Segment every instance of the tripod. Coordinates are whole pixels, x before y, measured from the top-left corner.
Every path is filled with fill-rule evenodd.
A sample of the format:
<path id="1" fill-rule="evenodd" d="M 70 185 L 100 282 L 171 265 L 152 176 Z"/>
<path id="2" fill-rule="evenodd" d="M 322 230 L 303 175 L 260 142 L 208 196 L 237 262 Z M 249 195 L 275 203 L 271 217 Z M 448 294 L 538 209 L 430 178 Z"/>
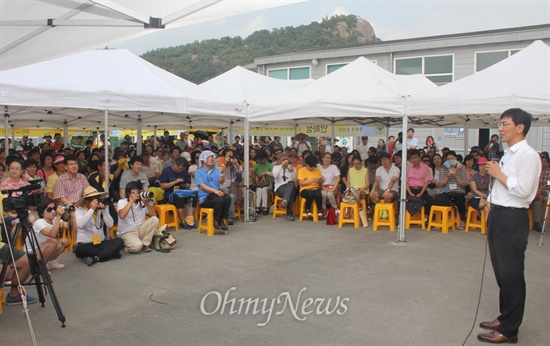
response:
<path id="1" fill-rule="evenodd" d="M 58 301 L 53 287 L 51 278 L 46 267 L 43 255 L 39 247 L 38 241 L 35 233 L 32 229 L 32 224 L 27 220 L 27 210 L 17 210 L 17 218 L 21 221 L 15 227 L 13 238 L 10 237 L 10 246 L 13 248 L 15 241 L 21 232 L 29 240 L 26 244 L 27 255 L 30 267 L 31 279 L 29 282 L 34 282 L 39 300 L 43 308 L 45 305 L 45 294 L 49 293 L 53 305 L 63 329 L 66 321 Z M 6 271 L 11 261 L 11 256 L 3 266 L 0 276 L 3 280 Z M 9 237 L 6 227 L 6 236 Z M 40 255 L 38 258 L 37 251 Z M 44 290 L 44 285 L 47 291 Z"/>
<path id="2" fill-rule="evenodd" d="M 547 199 L 546 207 L 543 225 L 542 227 L 540 240 L 539 243 L 539 248 L 541 248 L 543 241 L 544 234 L 546 229 L 548 217 L 548 215 L 550 204 L 550 191 L 547 191 L 548 194 Z"/>

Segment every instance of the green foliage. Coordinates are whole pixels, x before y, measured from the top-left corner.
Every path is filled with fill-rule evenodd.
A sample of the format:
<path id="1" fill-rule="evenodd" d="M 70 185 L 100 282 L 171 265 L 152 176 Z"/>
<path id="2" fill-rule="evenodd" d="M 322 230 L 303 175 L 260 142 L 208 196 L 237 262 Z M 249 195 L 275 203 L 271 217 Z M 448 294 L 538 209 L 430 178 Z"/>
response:
<path id="1" fill-rule="evenodd" d="M 294 27 L 276 28 L 272 30 L 260 30 L 253 33 L 244 39 L 240 37 L 223 37 L 219 39 L 211 39 L 199 41 L 176 47 L 162 48 L 147 52 L 142 57 L 153 64 L 190 81 L 199 84 L 229 70 L 238 65 L 243 66 L 254 62 L 255 58 L 301 51 L 334 48 L 352 45 L 359 43 L 360 33 L 354 29 L 360 19 L 354 15 L 338 15 L 305 25 Z M 347 37 L 342 37 L 336 27 L 343 22 L 347 23 Z"/>

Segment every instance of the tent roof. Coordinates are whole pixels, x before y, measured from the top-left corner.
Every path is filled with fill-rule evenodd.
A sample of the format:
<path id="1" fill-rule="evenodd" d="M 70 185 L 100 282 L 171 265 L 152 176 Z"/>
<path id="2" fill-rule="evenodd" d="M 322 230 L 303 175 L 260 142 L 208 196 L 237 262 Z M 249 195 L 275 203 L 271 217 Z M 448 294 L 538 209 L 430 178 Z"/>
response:
<path id="1" fill-rule="evenodd" d="M 165 0 L 146 1 L 108 0 L 64 0 L 54 1 L 32 0 L 22 1 L 0 1 L 0 70 L 21 66 L 73 53 L 101 47 L 114 42 L 152 32 L 162 28 L 168 28 L 192 24 L 301 1 L 303 0 L 265 0 L 245 1 L 223 0 L 187 0 L 183 1 Z"/>
<path id="2" fill-rule="evenodd" d="M 45 120 L 44 112 L 58 114 L 64 119 L 80 120 L 74 122 L 76 126 L 102 120 L 89 116 L 98 110 L 137 112 L 159 114 L 160 112 L 173 113 L 171 121 L 175 122 L 179 118 L 174 114 L 187 114 L 212 116 L 245 117 L 242 113 L 236 110 L 242 107 L 240 103 L 233 102 L 225 96 L 196 85 L 155 66 L 124 49 L 116 50 L 93 50 L 5 71 L 0 72 L 0 104 L 8 107 L 8 114 L 12 115 L 10 120 L 19 128 L 18 120 Z M 60 120 L 52 116 L 49 121 Z M 23 107 L 23 111 L 14 106 Z M 154 118 L 151 124 L 157 124 Z M 56 126 L 62 126 L 62 121 Z"/>
<path id="3" fill-rule="evenodd" d="M 484 70 L 433 90 L 420 93 L 412 96 L 407 108 L 407 114 L 414 117 L 439 116 L 446 120 L 469 119 L 469 127 L 488 127 L 495 126 L 501 113 L 505 110 L 511 108 L 521 108 L 533 114 L 535 119 L 533 126 L 547 126 L 550 121 L 550 47 L 541 41 L 535 41 L 534 43 L 508 58 Z"/>
<path id="4" fill-rule="evenodd" d="M 313 79 L 295 80 L 285 80 L 268 77 L 248 70 L 240 66 L 237 66 L 230 70 L 201 84 L 201 86 L 213 91 L 225 94 L 230 98 L 238 102 L 246 101 L 249 103 L 265 99 L 284 92 L 304 86 L 313 82 Z"/>
<path id="5" fill-rule="evenodd" d="M 372 121 L 373 125 L 384 124 L 384 118 L 388 120 L 393 118 L 400 123 L 404 110 L 404 97 L 420 91 L 436 88 L 436 85 L 432 83 L 422 76 L 401 76 L 395 75 L 380 67 L 362 56 L 351 63 L 330 74 L 319 79 L 304 87 L 252 104 L 249 110 L 249 118 L 251 122 L 292 121 L 296 123 L 303 122 L 311 122 L 312 118 L 316 118 L 315 123 L 323 119 L 327 122 L 338 121 L 354 122 L 359 121 Z M 357 119 L 347 119 L 353 116 Z"/>

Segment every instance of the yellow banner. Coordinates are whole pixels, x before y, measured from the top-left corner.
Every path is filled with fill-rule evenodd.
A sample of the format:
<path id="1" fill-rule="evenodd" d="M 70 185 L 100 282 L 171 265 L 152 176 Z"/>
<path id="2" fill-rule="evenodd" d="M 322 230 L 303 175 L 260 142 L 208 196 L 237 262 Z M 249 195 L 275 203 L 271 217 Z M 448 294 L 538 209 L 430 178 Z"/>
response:
<path id="1" fill-rule="evenodd" d="M 331 125 L 305 125 L 303 126 L 299 126 L 295 128 L 276 128 L 254 127 L 250 127 L 249 132 L 252 135 L 272 135 L 291 136 L 297 133 L 304 133 L 316 137 L 323 137 L 330 136 L 331 132 Z M 336 136 L 356 136 L 367 135 L 384 134 L 384 128 L 379 128 L 368 126 L 334 126 L 334 132 Z M 238 130 L 244 132 L 243 128 Z"/>

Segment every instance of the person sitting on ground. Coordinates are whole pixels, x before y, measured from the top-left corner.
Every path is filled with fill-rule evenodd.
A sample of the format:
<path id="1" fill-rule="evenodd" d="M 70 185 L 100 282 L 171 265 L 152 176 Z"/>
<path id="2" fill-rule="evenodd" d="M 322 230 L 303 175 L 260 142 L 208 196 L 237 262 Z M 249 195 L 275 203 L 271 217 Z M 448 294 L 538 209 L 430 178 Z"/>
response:
<path id="1" fill-rule="evenodd" d="M 85 263 L 90 266 L 98 262 L 104 262 L 113 258 L 117 259 L 121 258 L 120 250 L 124 247 L 124 243 L 121 238 L 117 238 L 106 240 L 103 228 L 104 224 L 109 228 L 113 226 L 114 222 L 102 200 L 107 194 L 106 192 L 100 192 L 91 186 L 86 188 L 81 199 L 76 204 L 78 208 L 75 213 L 77 233 L 76 236 L 76 246 L 74 252 L 77 258 L 83 258 Z"/>
<path id="2" fill-rule="evenodd" d="M 400 176 L 400 170 L 396 166 L 392 164 L 389 153 L 382 152 L 378 154 L 381 165 L 376 172 L 376 176 L 373 188 L 370 194 L 371 201 L 375 204 L 382 200 L 386 203 L 391 203 L 398 199 L 399 185 L 398 181 Z"/>
<path id="3" fill-rule="evenodd" d="M 338 186 L 340 182 L 340 171 L 335 165 L 331 164 L 332 158 L 332 154 L 327 152 L 322 156 L 322 164 L 318 166 L 322 174 L 324 179 L 321 191 L 322 197 L 322 203 L 323 209 L 325 209 L 327 198 L 331 207 L 337 209 L 338 205 L 336 201 L 336 198 L 338 194 Z"/>
<path id="4" fill-rule="evenodd" d="M 318 209 L 318 217 L 322 217 L 322 200 L 321 187 L 324 181 L 321 171 L 317 167 L 318 159 L 313 155 L 309 155 L 304 159 L 306 166 L 299 170 L 298 175 L 298 183 L 300 187 L 300 195 L 306 200 L 305 207 L 305 211 L 308 216 L 313 215 L 311 210 L 314 199 Z"/>
<path id="5" fill-rule="evenodd" d="M 470 182 L 470 187 L 472 195 L 472 198 L 469 199 L 469 205 L 478 210 L 482 210 L 487 203 L 487 197 L 489 194 L 489 189 L 490 177 L 487 173 L 486 164 L 489 161 L 484 157 L 479 157 L 478 164 L 479 172 L 472 175 Z"/>
<path id="6" fill-rule="evenodd" d="M 283 199 L 281 206 L 286 209 L 286 221 L 294 221 L 295 219 L 293 215 L 293 207 L 296 191 L 296 170 L 289 160 L 289 154 L 282 153 L 277 156 L 278 161 L 278 165 L 274 166 L 272 171 L 274 182 L 274 186 L 275 194 Z"/>
<path id="7" fill-rule="evenodd" d="M 118 202 L 118 225 L 117 236 L 124 240 L 125 251 L 132 253 L 147 252 L 151 251 L 150 245 L 154 234 L 158 227 L 159 221 L 152 203 L 149 202 L 149 197 L 144 195 L 143 185 L 139 182 L 135 181 L 130 181 L 125 188 L 125 194 L 126 198 L 121 198 Z M 150 219 L 145 219 L 148 214 Z"/>
<path id="8" fill-rule="evenodd" d="M 220 189 L 220 184 L 224 182 L 225 170 L 225 166 L 221 166 L 219 169 L 215 167 L 215 163 L 214 153 L 209 150 L 204 150 L 199 157 L 199 168 L 195 173 L 195 181 L 199 189 L 198 196 L 201 208 L 210 208 L 214 209 L 214 225 L 215 229 L 222 229 L 226 234 L 228 230 L 226 222 L 228 216 L 228 212 L 231 201 L 230 196 L 226 196 Z"/>
<path id="9" fill-rule="evenodd" d="M 194 191 L 190 190 L 191 178 L 188 172 L 188 161 L 182 157 L 178 157 L 173 165 L 163 170 L 159 180 L 160 182 L 160 186 L 164 191 L 164 202 L 172 204 L 176 207 L 180 223 L 180 227 L 184 229 L 191 229 L 196 228 L 193 217 L 196 204 L 197 197 Z M 175 186 L 179 189 L 186 190 L 191 193 L 188 197 L 181 197 L 174 193 Z"/>
<path id="10" fill-rule="evenodd" d="M 36 235 L 37 243 L 33 246 L 38 246 L 45 262 L 47 269 L 61 269 L 66 266 L 58 262 L 57 258 L 70 245 L 68 239 L 64 238 L 58 239 L 56 237 L 61 234 L 61 229 L 70 227 L 68 223 L 60 219 L 66 210 L 54 200 L 46 199 L 44 204 L 38 205 L 38 214 L 40 218 L 33 223 L 33 230 Z M 26 251 L 32 253 L 31 238 L 29 235 L 26 240 Z"/>
<path id="11" fill-rule="evenodd" d="M 15 267 L 11 259 L 10 250 L 8 244 L 0 241 L 0 271 L 1 271 L 5 263 L 10 263 L 7 272 L 14 268 L 11 278 L 11 287 L 5 298 L 6 305 L 12 305 L 23 304 L 23 299 L 18 288 L 19 284 L 26 282 L 30 274 L 30 267 L 28 258 L 25 252 L 17 248 L 13 248 L 13 252 L 15 263 Z M 27 304 L 37 303 L 38 299 L 36 296 L 27 295 L 26 300 Z M 0 278 L 2 281 L 5 278 Z"/>

